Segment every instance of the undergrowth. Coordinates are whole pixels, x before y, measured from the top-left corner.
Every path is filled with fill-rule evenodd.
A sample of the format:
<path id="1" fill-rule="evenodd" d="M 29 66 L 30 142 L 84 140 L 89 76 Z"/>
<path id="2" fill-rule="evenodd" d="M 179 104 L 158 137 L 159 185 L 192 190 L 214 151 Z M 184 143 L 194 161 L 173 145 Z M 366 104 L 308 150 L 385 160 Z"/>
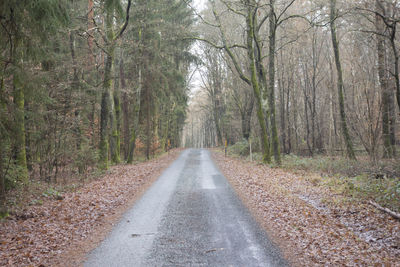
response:
<path id="1" fill-rule="evenodd" d="M 357 201 L 373 200 L 384 206 L 400 212 L 400 184 L 399 167 L 394 160 L 384 160 L 373 163 L 369 160 L 365 158 L 361 158 L 357 161 L 349 161 L 348 159 L 340 157 L 318 156 L 313 158 L 305 157 L 301 157 L 293 155 L 286 155 L 283 158 L 281 167 L 288 170 L 300 170 L 308 172 L 319 173 L 323 182 L 320 184 L 330 187 L 331 190 Z"/>
<path id="2" fill-rule="evenodd" d="M 359 201 L 364 202 L 370 200 L 374 201 L 397 212 L 400 212 L 400 164 L 394 160 L 381 160 L 376 162 L 372 162 L 367 158 L 361 158 L 357 161 L 351 161 L 343 157 L 336 157 L 319 155 L 314 157 L 302 157 L 291 154 L 282 156 L 282 163 L 279 167 L 274 163 L 269 164 L 270 167 L 276 168 L 276 167 L 295 172 L 300 171 L 302 175 L 313 174 L 312 184 L 314 186 L 322 186 L 327 187 L 332 191 L 346 198 L 339 201 Z M 240 157 L 250 161 L 249 153 L 243 153 L 247 148 L 245 142 L 239 142 L 228 149 L 229 155 Z M 252 153 L 252 160 L 261 163 L 262 157 L 262 153 Z"/>

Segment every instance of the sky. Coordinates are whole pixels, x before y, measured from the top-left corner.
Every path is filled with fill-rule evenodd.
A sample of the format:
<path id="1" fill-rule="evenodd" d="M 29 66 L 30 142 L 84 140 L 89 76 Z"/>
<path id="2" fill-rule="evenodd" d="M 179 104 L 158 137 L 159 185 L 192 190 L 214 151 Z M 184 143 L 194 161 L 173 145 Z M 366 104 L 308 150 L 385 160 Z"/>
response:
<path id="1" fill-rule="evenodd" d="M 191 92 L 189 96 L 191 96 L 198 90 L 199 90 L 202 85 L 202 83 L 200 75 L 198 71 L 195 71 L 191 80 L 190 83 Z M 195 7 L 197 11 L 199 14 L 205 7 L 205 5 L 208 0 L 195 0 L 193 1 L 194 5 L 194 9 Z M 194 54 L 198 54 L 200 50 L 197 44 L 195 43 L 190 51 Z M 194 71 L 194 70 L 195 69 L 191 70 Z"/>
<path id="2" fill-rule="evenodd" d="M 194 0 L 194 4 L 196 9 L 197 9 L 198 12 L 202 10 L 203 8 L 204 10 L 205 4 L 208 1 L 206 0 Z"/>

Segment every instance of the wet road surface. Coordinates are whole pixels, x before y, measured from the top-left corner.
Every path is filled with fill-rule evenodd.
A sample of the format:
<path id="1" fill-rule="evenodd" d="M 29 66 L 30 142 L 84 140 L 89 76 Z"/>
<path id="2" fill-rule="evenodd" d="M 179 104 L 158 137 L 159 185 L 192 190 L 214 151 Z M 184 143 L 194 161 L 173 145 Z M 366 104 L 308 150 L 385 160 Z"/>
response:
<path id="1" fill-rule="evenodd" d="M 240 201 L 227 181 L 215 166 L 207 150 L 195 149 L 189 149 L 184 151 L 176 161 L 169 167 L 143 196 L 123 217 L 100 246 L 89 254 L 84 266 L 236 266 L 288 266 L 281 257 L 278 250 L 273 246 L 264 232 L 260 228 Z"/>

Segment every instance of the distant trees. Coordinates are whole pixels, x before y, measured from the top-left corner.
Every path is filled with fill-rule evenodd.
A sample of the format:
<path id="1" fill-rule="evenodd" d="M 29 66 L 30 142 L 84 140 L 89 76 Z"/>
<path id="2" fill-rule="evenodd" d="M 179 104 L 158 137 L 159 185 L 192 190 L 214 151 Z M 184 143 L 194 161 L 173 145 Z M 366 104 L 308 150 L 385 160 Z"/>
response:
<path id="1" fill-rule="evenodd" d="M 313 155 L 318 153 L 345 154 L 349 159 L 356 160 L 356 154 L 364 151 L 374 160 L 381 155 L 388 158 L 395 157 L 399 111 L 398 100 L 399 77 L 398 34 L 397 29 L 399 9 L 398 1 L 386 0 L 368 0 L 353 2 L 330 0 L 297 1 L 293 0 L 263 0 L 259 1 L 245 0 L 208 0 L 208 7 L 198 16 L 203 25 L 199 29 L 201 35 L 197 39 L 211 48 L 221 51 L 228 69 L 227 80 L 222 84 L 229 118 L 223 136 L 229 135 L 231 143 L 238 142 L 246 135 L 246 125 L 251 125 L 251 135 L 259 137 L 258 148 L 263 149 L 264 160 L 268 162 L 268 153 L 274 153 L 276 163 L 280 161 L 279 152 Z M 255 111 L 260 111 L 245 119 L 249 124 L 236 122 L 242 121 L 244 96 L 237 93 L 247 87 L 238 82 L 230 83 L 234 75 L 253 87 Z M 204 135 L 204 131 L 196 131 L 196 123 L 193 131 Z M 256 118 L 259 125 L 253 123 Z M 208 131 L 217 131 L 213 127 Z"/>

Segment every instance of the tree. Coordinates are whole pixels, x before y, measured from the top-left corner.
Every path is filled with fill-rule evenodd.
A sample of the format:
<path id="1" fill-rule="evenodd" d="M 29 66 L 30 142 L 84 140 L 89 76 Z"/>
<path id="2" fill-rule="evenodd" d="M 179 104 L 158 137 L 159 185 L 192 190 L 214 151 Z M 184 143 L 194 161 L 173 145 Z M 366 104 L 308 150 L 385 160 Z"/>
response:
<path id="1" fill-rule="evenodd" d="M 120 112 L 119 95 L 115 93 L 113 97 L 114 105 L 112 105 L 111 100 L 113 81 L 112 75 L 114 68 L 115 50 L 117 41 L 122 35 L 126 29 L 129 21 L 129 15 L 131 4 L 131 0 L 128 0 L 126 9 L 125 20 L 122 26 L 117 27 L 118 31 L 115 30 L 114 19 L 115 14 L 121 14 L 121 5 L 120 1 L 108 0 L 104 0 L 105 32 L 104 37 L 106 58 L 103 82 L 103 90 L 101 99 L 100 138 L 100 167 L 103 169 L 108 169 L 108 156 L 110 147 L 109 140 L 109 126 L 111 129 L 111 138 L 112 142 L 111 151 L 112 161 L 116 163 L 120 162 L 120 133 L 116 121 L 116 116 L 115 112 Z M 111 128 L 109 124 L 111 121 Z"/>
<path id="2" fill-rule="evenodd" d="M 383 112 L 382 117 L 382 136 L 384 147 L 384 157 L 390 158 L 395 155 L 395 143 L 394 124 L 392 95 L 386 71 L 387 61 L 385 39 L 385 21 L 386 15 L 385 2 L 378 0 L 376 0 L 376 21 L 377 43 L 378 65 L 378 72 L 380 85 L 381 89 L 382 107 Z M 394 42 L 396 28 L 391 29 L 390 39 L 395 57 L 395 65 L 396 89 L 399 85 L 398 80 L 398 57 Z"/>
<path id="3" fill-rule="evenodd" d="M 340 58 L 339 45 L 337 40 L 336 31 L 336 26 L 335 22 L 337 18 L 336 0 L 330 0 L 330 24 L 332 44 L 335 58 L 335 62 L 337 75 L 337 87 L 339 100 L 339 104 L 341 124 L 343 135 L 344 141 L 346 145 L 347 157 L 348 155 L 349 159 L 356 160 L 356 157 L 354 151 L 353 146 L 347 125 L 345 109 L 344 104 L 344 100 L 343 85 L 344 87 L 342 69 Z"/>

